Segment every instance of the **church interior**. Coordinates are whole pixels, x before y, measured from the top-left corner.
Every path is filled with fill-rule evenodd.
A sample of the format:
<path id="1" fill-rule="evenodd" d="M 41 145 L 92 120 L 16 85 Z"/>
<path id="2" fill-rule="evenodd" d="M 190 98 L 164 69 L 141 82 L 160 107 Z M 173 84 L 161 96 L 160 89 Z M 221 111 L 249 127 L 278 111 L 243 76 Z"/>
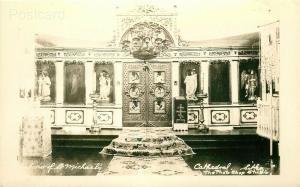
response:
<path id="1" fill-rule="evenodd" d="M 276 20 L 257 27 L 253 32 L 221 38 L 198 41 L 185 41 L 178 31 L 177 22 L 179 15 L 175 6 L 169 11 L 150 5 L 144 5 L 122 12 L 121 7 L 115 12 L 116 26 L 112 41 L 94 46 L 86 47 L 79 42 L 75 44 L 41 34 L 35 34 L 34 61 L 32 67 L 32 78 L 29 86 L 19 88 L 19 100 L 25 108 L 20 123 L 20 139 L 19 160 L 33 175 L 130 175 L 143 174 L 168 176 L 173 175 L 232 175 L 247 174 L 262 175 L 279 174 L 279 78 L 280 22 Z M 257 169 L 244 169 L 249 164 Z M 219 171 L 210 168 L 218 165 Z"/>

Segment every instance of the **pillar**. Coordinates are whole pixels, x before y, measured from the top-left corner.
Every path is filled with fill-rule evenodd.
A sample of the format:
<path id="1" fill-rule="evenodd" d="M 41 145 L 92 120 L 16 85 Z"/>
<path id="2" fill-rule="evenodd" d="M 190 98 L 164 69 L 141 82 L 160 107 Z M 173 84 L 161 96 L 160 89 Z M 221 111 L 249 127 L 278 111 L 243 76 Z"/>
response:
<path id="1" fill-rule="evenodd" d="M 85 100 L 85 104 L 88 105 L 92 105 L 93 103 L 93 102 L 90 97 L 89 95 L 93 93 L 94 89 L 93 83 L 96 82 L 92 79 L 94 79 L 94 62 L 92 61 L 87 61 L 84 63 L 85 69 L 85 85 L 86 89 Z"/>
<path id="2" fill-rule="evenodd" d="M 203 93 L 209 94 L 209 62 L 207 60 L 203 60 L 201 63 L 200 80 L 200 90 L 203 89 Z M 204 103 L 208 103 L 208 99 L 209 95 L 208 96 L 205 100 L 204 98 Z"/>
<path id="3" fill-rule="evenodd" d="M 121 107 L 122 103 L 122 87 L 123 83 L 122 81 L 123 79 L 122 64 L 121 62 L 116 62 L 113 64 L 114 68 L 114 74 L 115 80 L 114 78 L 115 82 L 114 83 L 115 89 L 114 94 L 115 92 L 115 103 L 116 105 L 120 105 Z"/>
<path id="4" fill-rule="evenodd" d="M 238 104 L 239 102 L 239 68 L 239 64 L 237 60 L 231 60 L 230 65 L 230 71 L 231 93 L 231 98 L 232 104 Z"/>
<path id="5" fill-rule="evenodd" d="M 56 105 L 63 105 L 64 99 L 64 87 L 63 89 L 64 83 L 64 62 L 60 60 L 55 62 L 56 74 Z"/>

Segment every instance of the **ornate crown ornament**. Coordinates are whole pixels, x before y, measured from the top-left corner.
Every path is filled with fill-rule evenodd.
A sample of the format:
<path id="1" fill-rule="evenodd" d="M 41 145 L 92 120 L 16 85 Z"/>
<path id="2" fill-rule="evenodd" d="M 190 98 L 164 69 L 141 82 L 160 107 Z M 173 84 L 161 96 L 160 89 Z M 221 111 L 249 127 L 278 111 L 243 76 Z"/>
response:
<path id="1" fill-rule="evenodd" d="M 174 43 L 171 37 L 163 27 L 158 24 L 151 22 L 142 22 L 144 23 L 139 23 L 135 25 L 129 29 L 125 33 L 122 38 L 121 43 L 122 50 L 130 53 L 135 58 L 142 60 L 149 60 L 157 57 L 161 52 L 165 51 Z"/>

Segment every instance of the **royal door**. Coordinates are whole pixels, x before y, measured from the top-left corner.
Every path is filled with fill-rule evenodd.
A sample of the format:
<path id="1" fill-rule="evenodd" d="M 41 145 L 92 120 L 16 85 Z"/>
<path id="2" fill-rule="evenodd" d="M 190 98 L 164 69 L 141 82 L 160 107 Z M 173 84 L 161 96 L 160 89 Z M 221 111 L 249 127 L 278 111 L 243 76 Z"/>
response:
<path id="1" fill-rule="evenodd" d="M 139 63 L 124 63 L 123 70 L 123 126 L 127 127 L 146 126 L 171 126 L 171 103 L 171 63 L 145 63 L 141 62 Z"/>

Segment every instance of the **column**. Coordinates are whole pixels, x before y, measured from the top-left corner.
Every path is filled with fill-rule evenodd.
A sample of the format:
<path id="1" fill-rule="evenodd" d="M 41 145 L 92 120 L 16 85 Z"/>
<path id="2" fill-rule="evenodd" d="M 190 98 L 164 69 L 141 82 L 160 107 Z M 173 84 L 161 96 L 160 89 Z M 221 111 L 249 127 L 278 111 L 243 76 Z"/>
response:
<path id="1" fill-rule="evenodd" d="M 114 75 L 115 81 L 114 85 L 115 87 L 114 91 L 115 95 L 115 103 L 116 105 L 120 105 L 121 107 L 122 103 L 122 87 L 123 83 L 122 81 L 123 79 L 122 64 L 121 62 L 116 62 L 113 64 L 114 68 Z"/>
<path id="2" fill-rule="evenodd" d="M 64 87 L 63 89 L 64 83 L 64 62 L 61 60 L 55 62 L 56 74 L 56 105 L 63 105 L 64 99 Z"/>
<path id="3" fill-rule="evenodd" d="M 173 61 L 171 64 L 172 74 L 171 72 L 172 78 L 172 84 L 171 82 L 172 90 L 172 98 L 179 96 L 179 77 L 180 79 L 179 70 L 179 62 L 177 61 Z"/>
<path id="4" fill-rule="evenodd" d="M 203 89 L 203 93 L 209 94 L 209 62 L 207 60 L 204 60 L 202 61 L 201 62 L 200 80 L 200 92 L 202 88 Z M 208 103 L 208 99 L 209 95 L 208 96 L 205 100 L 204 98 L 204 103 Z"/>
<path id="5" fill-rule="evenodd" d="M 95 81 L 93 80 L 94 76 L 93 77 L 94 73 L 94 62 L 92 61 L 87 61 L 84 63 L 85 69 L 85 87 L 86 91 L 85 98 L 85 104 L 88 105 L 92 105 L 93 103 L 93 102 L 90 97 L 89 95 L 92 93 L 93 93 L 94 89 L 92 88 L 94 88 L 93 84 Z"/>
<path id="6" fill-rule="evenodd" d="M 239 66 L 238 60 L 231 60 L 230 63 L 230 68 L 231 90 L 231 98 L 232 104 L 238 104 L 239 102 Z"/>

